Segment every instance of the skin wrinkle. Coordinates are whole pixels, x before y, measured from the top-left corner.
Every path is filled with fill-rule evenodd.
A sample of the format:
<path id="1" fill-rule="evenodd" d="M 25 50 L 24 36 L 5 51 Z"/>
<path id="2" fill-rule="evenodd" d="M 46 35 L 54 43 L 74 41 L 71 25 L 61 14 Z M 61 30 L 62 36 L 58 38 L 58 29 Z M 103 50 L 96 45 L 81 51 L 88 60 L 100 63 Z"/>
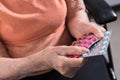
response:
<path id="1" fill-rule="evenodd" d="M 1 38 L 1 20 L 0 22 L 0 40 Z"/>
<path id="2" fill-rule="evenodd" d="M 67 7 L 68 11 L 67 9 L 68 13 L 67 16 L 68 14 L 67 19 L 67 24 L 70 20 L 71 19 L 75 17 L 76 17 L 77 14 L 77 17 L 80 17 L 78 18 L 76 18 L 80 21 L 78 22 L 82 21 L 82 18 L 84 22 L 85 20 L 89 21 L 87 14 L 85 14 L 86 12 L 85 13 L 86 9 L 86 8 L 84 4 L 84 1 L 78 0 L 66 0 L 67 4 L 68 3 L 67 5 L 68 9 Z M 74 15 L 72 15 L 73 13 Z M 80 13 L 81 15 L 79 15 Z M 82 14 L 83 16 L 81 16 Z M 84 18 L 82 17 L 84 16 Z M 69 3 L 69 1 L 70 1 L 70 2 Z"/>
<path id="3" fill-rule="evenodd" d="M 64 30 L 66 29 L 64 25 L 65 23 L 66 13 L 66 9 L 67 9 L 64 1 L 62 0 L 60 0 L 60 2 L 56 0 L 51 2 L 52 5 L 50 5 L 50 3 L 43 0 L 43 3 L 48 6 L 45 8 L 48 10 L 44 15 L 44 11 L 47 11 L 45 10 L 44 9 L 42 14 L 41 12 L 44 6 L 42 3 L 38 2 L 40 0 L 25 1 L 25 3 L 31 4 L 30 7 L 31 5 L 34 9 L 37 9 L 37 11 L 30 12 L 26 14 L 26 11 L 24 14 L 20 12 L 16 12 L 15 10 L 17 9 L 11 9 L 14 7 L 12 5 L 11 7 L 11 2 L 8 1 L 8 3 L 4 5 L 4 4 L 1 3 L 5 3 L 7 0 L 5 1 L 0 3 L 0 15 L 2 19 L 2 26 L 3 26 L 0 33 L 2 34 L 2 38 L 7 47 L 8 51 L 12 58 L 13 57 L 23 57 L 31 54 L 35 52 L 31 52 L 30 52 L 34 46 L 35 51 L 37 51 L 43 49 L 47 46 L 55 45 L 70 44 L 71 40 L 70 41 L 71 37 L 68 32 L 68 31 Z M 36 32 L 30 32 L 30 34 L 26 34 L 26 33 L 31 30 L 33 30 Z M 13 0 L 13 2 L 20 2 L 17 0 Z M 20 7 L 15 4 L 16 8 L 18 7 L 18 10 Z M 24 5 L 26 9 L 29 6 Z M 9 39 L 9 36 L 6 36 L 7 34 L 11 36 Z M 55 8 L 54 10 L 50 10 L 53 8 Z M 69 41 L 67 40 L 65 39 L 69 39 Z M 9 7 L 7 6 L 8 4 L 9 6 Z M 5 31 L 8 30 L 7 32 Z M 22 38 L 23 35 L 23 40 Z M 41 3 L 41 7 L 40 5 Z M 31 9 L 32 11 L 31 7 L 30 8 Z M 36 26 L 36 30 L 35 28 Z M 15 38 L 14 36 L 15 34 Z M 29 50 L 30 48 L 31 50 Z M 29 51 L 30 53 L 28 53 Z M 21 5 L 21 2 L 20 3 Z M 61 10 L 62 9 L 64 10 Z M 54 11 L 56 12 L 53 12 Z M 11 33 L 12 32 L 14 33 Z M 37 43 L 39 44 L 36 44 Z M 23 53 L 20 53 L 21 52 Z"/>
<path id="4" fill-rule="evenodd" d="M 1 3 L 0 4 L 0 10 L 4 12 L 5 12 L 5 13 L 17 18 L 25 19 L 28 18 L 26 19 L 37 17 L 41 14 L 37 13 L 29 14 L 18 14 L 13 12 L 9 10 Z"/>

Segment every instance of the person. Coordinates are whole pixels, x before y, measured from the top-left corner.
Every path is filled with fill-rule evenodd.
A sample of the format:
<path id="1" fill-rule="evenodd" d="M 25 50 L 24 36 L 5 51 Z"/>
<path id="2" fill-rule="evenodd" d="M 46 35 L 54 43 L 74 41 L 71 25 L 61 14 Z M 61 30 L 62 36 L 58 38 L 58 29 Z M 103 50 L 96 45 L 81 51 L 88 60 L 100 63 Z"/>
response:
<path id="1" fill-rule="evenodd" d="M 25 77 L 31 77 L 27 80 L 36 80 L 34 79 L 29 79 L 33 77 L 40 75 L 40 76 L 45 75 L 50 72 L 54 70 L 59 73 L 63 76 L 70 78 L 72 78 L 84 64 L 86 60 L 87 59 L 81 58 L 72 58 L 66 56 L 68 55 L 72 55 L 75 53 L 79 55 L 83 54 L 89 50 L 87 49 L 82 47 L 72 46 L 71 43 L 73 42 L 74 38 L 77 39 L 81 38 L 84 34 L 94 33 L 98 38 L 102 38 L 104 37 L 103 33 L 104 29 L 99 25 L 93 22 L 90 22 L 87 15 L 85 6 L 83 0 L 31 0 L 0 0 L 0 80 L 17 80 L 21 79 L 26 80 Z M 37 80 L 46 80 L 44 79 L 40 79 L 40 78 Z"/>

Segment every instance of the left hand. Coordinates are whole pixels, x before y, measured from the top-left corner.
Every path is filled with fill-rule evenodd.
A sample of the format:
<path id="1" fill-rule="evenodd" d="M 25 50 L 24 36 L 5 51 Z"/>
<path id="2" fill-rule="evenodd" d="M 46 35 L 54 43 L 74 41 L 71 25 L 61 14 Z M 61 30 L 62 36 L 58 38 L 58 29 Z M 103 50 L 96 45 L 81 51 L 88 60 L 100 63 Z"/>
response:
<path id="1" fill-rule="evenodd" d="M 85 21 L 83 22 L 75 20 L 71 20 L 69 23 L 69 29 L 73 37 L 75 37 L 77 39 L 81 38 L 84 34 L 87 34 L 92 33 L 99 38 L 103 38 L 104 37 L 103 32 L 106 30 L 101 26 L 100 26 L 97 24 L 93 22 Z"/>

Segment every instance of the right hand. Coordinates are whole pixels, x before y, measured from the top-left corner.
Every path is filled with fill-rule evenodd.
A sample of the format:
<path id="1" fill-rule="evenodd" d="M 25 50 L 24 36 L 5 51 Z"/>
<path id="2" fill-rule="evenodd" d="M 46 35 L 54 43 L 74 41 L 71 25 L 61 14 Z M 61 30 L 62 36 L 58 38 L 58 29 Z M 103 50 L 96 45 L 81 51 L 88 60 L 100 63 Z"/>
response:
<path id="1" fill-rule="evenodd" d="M 42 58 L 44 59 L 44 63 L 48 64 L 47 65 L 61 73 L 63 76 L 71 78 L 72 77 L 73 77 L 83 64 L 85 60 L 84 58 L 71 58 L 66 56 L 69 55 L 73 55 L 74 53 L 78 55 L 80 55 L 88 51 L 86 48 L 74 46 L 57 46 L 55 47 L 49 47 L 43 50 L 42 49 L 41 55 L 42 53 Z"/>

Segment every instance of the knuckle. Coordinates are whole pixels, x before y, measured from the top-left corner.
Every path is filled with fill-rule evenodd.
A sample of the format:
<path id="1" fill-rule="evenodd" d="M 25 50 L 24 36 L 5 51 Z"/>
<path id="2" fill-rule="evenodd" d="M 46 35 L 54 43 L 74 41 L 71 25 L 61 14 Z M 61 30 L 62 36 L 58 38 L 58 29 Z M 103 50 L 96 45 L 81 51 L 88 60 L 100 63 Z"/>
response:
<path id="1" fill-rule="evenodd" d="M 49 51 L 52 51 L 54 49 L 52 46 L 50 47 L 45 48 Z"/>
<path id="2" fill-rule="evenodd" d="M 60 74 L 66 77 L 71 77 L 69 74 L 70 72 L 66 70 L 63 70 L 59 73 L 62 73 Z"/>
<path id="3" fill-rule="evenodd" d="M 76 46 L 72 46 L 77 50 L 78 50 L 79 47 L 80 50 L 80 47 Z"/>
<path id="4" fill-rule="evenodd" d="M 73 51 L 81 52 L 79 51 L 81 51 L 81 47 L 75 46 L 73 46 Z"/>
<path id="5" fill-rule="evenodd" d="M 64 61 L 59 61 L 58 66 L 57 64 L 57 68 L 58 68 L 60 73 L 65 76 L 67 74 L 69 66 L 67 66 L 66 61 L 62 60 Z"/>
<path id="6" fill-rule="evenodd" d="M 67 76 L 67 71 L 63 70 L 61 72 L 62 75 Z"/>
<path id="7" fill-rule="evenodd" d="M 58 47 L 61 47 L 61 49 L 67 48 L 68 46 L 63 45 L 65 46 L 62 45 Z"/>
<path id="8" fill-rule="evenodd" d="M 62 75 L 69 78 L 73 78 L 75 74 L 71 74 L 71 72 L 67 72 L 63 71 L 65 72 L 61 73 Z"/>

